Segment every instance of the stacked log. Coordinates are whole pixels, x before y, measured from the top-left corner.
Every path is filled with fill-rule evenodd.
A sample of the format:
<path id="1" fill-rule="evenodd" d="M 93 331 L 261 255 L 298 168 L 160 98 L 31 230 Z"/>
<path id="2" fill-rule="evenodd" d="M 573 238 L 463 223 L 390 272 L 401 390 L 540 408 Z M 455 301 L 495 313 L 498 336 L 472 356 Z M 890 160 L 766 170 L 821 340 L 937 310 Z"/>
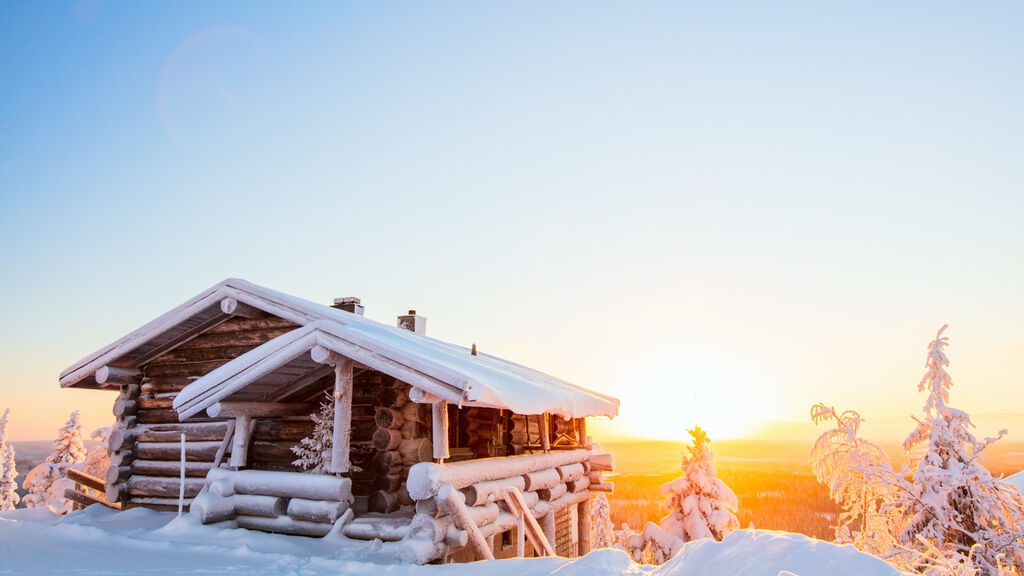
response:
<path id="1" fill-rule="evenodd" d="M 178 503 L 181 433 L 186 435 L 188 461 L 186 465 L 186 507 L 196 492 L 194 479 L 203 477 L 212 466 L 216 446 L 223 440 L 227 428 L 225 419 L 195 417 L 182 424 L 173 408 L 174 398 L 197 378 L 273 338 L 296 328 L 294 324 L 276 317 L 265 315 L 253 318 L 233 317 L 146 362 L 139 370 L 137 383 L 122 384 L 120 394 L 114 404 L 116 427 L 107 443 L 112 462 L 107 472 L 107 492 L 111 502 L 122 502 L 125 507 L 142 506 L 159 509 L 175 509 Z M 307 434 L 303 430 L 312 428 L 308 421 L 277 425 L 259 422 L 254 433 L 254 449 L 249 453 L 261 467 L 287 467 L 295 457 L 280 447 L 289 447 Z M 103 367 L 123 375 L 131 370 Z"/>
<path id="2" fill-rule="evenodd" d="M 211 470 L 203 484 L 205 490 L 194 499 L 191 509 L 204 524 L 233 521 L 238 527 L 269 532 L 318 537 L 326 536 L 339 519 L 351 516 L 350 508 L 353 502 L 351 479 L 292 472 L 280 472 L 256 470 L 232 471 L 218 468 Z"/>
<path id="3" fill-rule="evenodd" d="M 478 537 L 488 538 L 516 527 L 519 522 L 503 496 L 510 488 L 520 491 L 532 515 L 544 525 L 553 524 L 555 511 L 584 502 L 590 497 L 591 457 L 597 456 L 605 468 L 611 461 L 603 455 L 591 455 L 590 451 L 578 449 L 531 455 L 525 455 L 480 461 L 470 461 L 440 465 L 429 463 L 417 464 L 410 473 L 409 485 L 416 502 L 416 511 L 409 537 L 399 554 L 407 561 L 425 563 L 441 558 L 455 548 L 478 541 Z M 459 511 L 458 518 L 453 518 L 450 512 L 464 506 L 465 512 Z M 450 488 L 460 492 L 458 498 L 451 495 Z M 472 527 L 466 527 L 466 518 L 472 519 Z"/>
<path id="4" fill-rule="evenodd" d="M 592 456 L 589 471 L 587 477 L 589 481 L 589 490 L 596 492 L 613 492 L 615 485 L 611 482 L 605 482 L 602 476 L 602 472 L 607 471 L 612 471 L 614 468 L 614 458 L 612 454 L 607 453 L 605 454 L 596 454 Z"/>
<path id="5" fill-rule="evenodd" d="M 509 419 L 509 443 L 512 448 L 513 454 L 523 454 L 527 452 L 528 447 L 539 444 L 539 427 L 537 421 L 528 421 L 529 416 L 518 414 L 512 414 Z"/>
<path id="6" fill-rule="evenodd" d="M 370 440 L 373 451 L 372 468 L 369 475 L 372 485 L 367 495 L 367 509 L 371 512 L 389 513 L 413 504 L 403 484 L 413 464 L 430 460 L 432 456 L 432 445 L 426 433 L 430 420 L 430 409 L 428 405 L 411 402 L 408 395 L 410 386 L 385 376 L 379 393 L 375 396 L 376 404 L 374 419 L 376 427 Z"/>
<path id="7" fill-rule="evenodd" d="M 120 393 L 114 403 L 113 411 L 117 422 L 109 437 L 107 448 L 110 460 L 106 478 L 106 496 L 108 503 L 127 502 L 129 494 L 128 481 L 132 474 L 131 466 L 135 459 L 137 415 L 139 408 L 138 400 L 141 393 L 141 384 L 128 384 L 120 386 Z"/>
<path id="8" fill-rule="evenodd" d="M 466 445 L 473 450 L 474 458 L 485 458 L 505 455 L 504 441 L 498 437 L 499 423 L 502 419 L 500 410 L 487 408 L 478 408 L 474 407 L 465 409 L 465 418 L 466 422 L 465 431 L 467 441 Z"/>

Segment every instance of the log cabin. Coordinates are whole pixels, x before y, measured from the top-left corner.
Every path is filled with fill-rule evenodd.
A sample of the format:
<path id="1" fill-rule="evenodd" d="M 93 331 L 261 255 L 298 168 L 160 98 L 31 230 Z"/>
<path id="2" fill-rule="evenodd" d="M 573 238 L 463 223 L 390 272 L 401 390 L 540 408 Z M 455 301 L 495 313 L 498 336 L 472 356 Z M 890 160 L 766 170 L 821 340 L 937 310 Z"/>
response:
<path id="1" fill-rule="evenodd" d="M 589 551 L 590 494 L 613 489 L 601 476 L 614 467 L 611 454 L 598 454 L 586 432 L 587 417 L 617 415 L 619 400 L 500 358 L 425 336 L 426 319 L 411 310 L 392 326 L 366 318 L 358 298 L 338 298 L 332 306 L 318 304 L 236 279 L 227 279 L 66 369 L 60 376 L 60 386 L 116 391 L 113 410 L 117 423 L 107 446 L 112 458 L 106 478 L 106 498 L 127 508 L 175 509 L 182 505 L 202 521 L 276 533 L 321 537 L 333 532 L 349 538 L 398 542 L 399 555 L 408 562 L 424 563 L 554 554 L 573 557 Z M 292 448 L 313 433 L 313 415 L 325 398 L 334 405 L 327 473 L 311 474 L 298 467 Z"/>

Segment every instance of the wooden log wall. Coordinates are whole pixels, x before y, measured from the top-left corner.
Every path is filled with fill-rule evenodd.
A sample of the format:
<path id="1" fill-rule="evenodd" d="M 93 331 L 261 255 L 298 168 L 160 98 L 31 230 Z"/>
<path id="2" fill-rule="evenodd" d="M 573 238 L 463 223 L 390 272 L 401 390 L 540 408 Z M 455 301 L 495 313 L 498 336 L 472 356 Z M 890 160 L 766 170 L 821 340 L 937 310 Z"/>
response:
<path id="1" fill-rule="evenodd" d="M 509 455 L 508 435 L 509 421 L 504 410 L 473 407 L 461 410 L 463 423 L 462 429 L 465 437 L 463 446 L 469 447 L 473 451 L 473 458 L 483 458 L 503 456 Z"/>
<path id="2" fill-rule="evenodd" d="M 363 505 L 359 500 L 365 500 L 365 508 L 371 512 L 389 513 L 413 504 L 404 485 L 410 469 L 416 463 L 432 460 L 432 446 L 427 432 L 430 426 L 430 406 L 409 401 L 410 385 L 375 371 L 364 371 L 357 375 L 354 382 L 353 405 L 352 462 L 361 470 L 352 472 L 353 490 L 359 509 Z"/>
<path id="3" fill-rule="evenodd" d="M 182 424 L 172 407 L 174 399 L 180 391 L 201 376 L 263 343 L 296 328 L 291 322 L 269 315 L 253 318 L 235 317 L 164 353 L 142 366 L 138 383 L 124 384 L 113 408 L 117 426 L 107 446 L 112 458 L 107 474 L 107 497 L 112 502 L 122 502 L 126 507 L 141 506 L 158 509 L 176 509 L 179 486 L 180 435 L 185 432 L 187 445 L 186 490 L 186 506 L 198 492 L 197 484 L 189 479 L 203 477 L 212 465 L 214 455 L 226 432 L 226 420 L 196 417 Z M 312 429 L 307 422 L 275 423 L 257 422 L 250 454 L 250 464 L 280 469 L 295 459 L 288 449 Z"/>

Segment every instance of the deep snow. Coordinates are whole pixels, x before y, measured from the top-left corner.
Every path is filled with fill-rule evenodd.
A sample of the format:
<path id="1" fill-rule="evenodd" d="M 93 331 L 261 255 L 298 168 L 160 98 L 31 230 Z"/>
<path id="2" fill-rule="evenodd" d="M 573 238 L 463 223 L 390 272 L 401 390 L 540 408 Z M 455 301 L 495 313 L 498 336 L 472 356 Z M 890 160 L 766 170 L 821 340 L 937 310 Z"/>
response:
<path id="1" fill-rule="evenodd" d="M 323 539 L 281 536 L 249 531 L 200 525 L 194 518 L 142 509 L 116 512 L 96 505 L 63 518 L 40 508 L 0 513 L 0 574 L 98 574 L 109 575 L 154 574 L 168 575 L 235 574 L 309 576 L 325 574 L 455 576 L 486 571 L 487 576 L 596 576 L 622 574 L 641 576 L 702 576 L 716 574 L 742 574 L 746 576 L 855 576 L 887 576 L 899 574 L 886 563 L 847 546 L 838 546 L 799 535 L 782 532 L 739 530 L 720 543 L 705 539 L 687 544 L 679 555 L 662 566 L 636 565 L 620 550 L 602 549 L 576 560 L 545 558 L 436 566 L 399 565 L 394 559 L 398 544 L 353 541 L 329 536 Z"/>

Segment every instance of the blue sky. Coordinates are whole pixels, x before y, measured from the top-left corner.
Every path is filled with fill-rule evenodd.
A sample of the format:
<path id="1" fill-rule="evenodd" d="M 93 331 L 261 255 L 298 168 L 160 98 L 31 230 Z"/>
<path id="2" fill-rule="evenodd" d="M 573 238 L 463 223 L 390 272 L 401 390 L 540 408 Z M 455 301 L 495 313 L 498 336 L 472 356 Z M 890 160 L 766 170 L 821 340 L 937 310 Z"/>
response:
<path id="1" fill-rule="evenodd" d="M 310 3 L 301 5 L 225 3 L 0 2 L 0 312 L 0 406 L 10 405 L 15 438 L 46 438 L 76 406 L 94 427 L 108 420 L 110 399 L 106 394 L 57 390 L 59 370 L 223 278 L 233 275 L 322 302 L 341 295 L 361 295 L 369 316 L 388 322 L 409 307 L 422 311 L 434 336 L 482 348 L 624 398 L 620 432 L 682 438 L 682 427 L 701 421 L 713 438 L 747 433 L 769 420 L 800 420 L 819 399 L 880 417 L 908 416 L 924 402 L 916 392 L 928 339 L 949 321 L 955 404 L 979 413 L 1024 412 L 1024 390 L 1016 363 L 1022 352 L 1024 270 L 1022 221 L 1022 5 L 941 3 Z"/>

